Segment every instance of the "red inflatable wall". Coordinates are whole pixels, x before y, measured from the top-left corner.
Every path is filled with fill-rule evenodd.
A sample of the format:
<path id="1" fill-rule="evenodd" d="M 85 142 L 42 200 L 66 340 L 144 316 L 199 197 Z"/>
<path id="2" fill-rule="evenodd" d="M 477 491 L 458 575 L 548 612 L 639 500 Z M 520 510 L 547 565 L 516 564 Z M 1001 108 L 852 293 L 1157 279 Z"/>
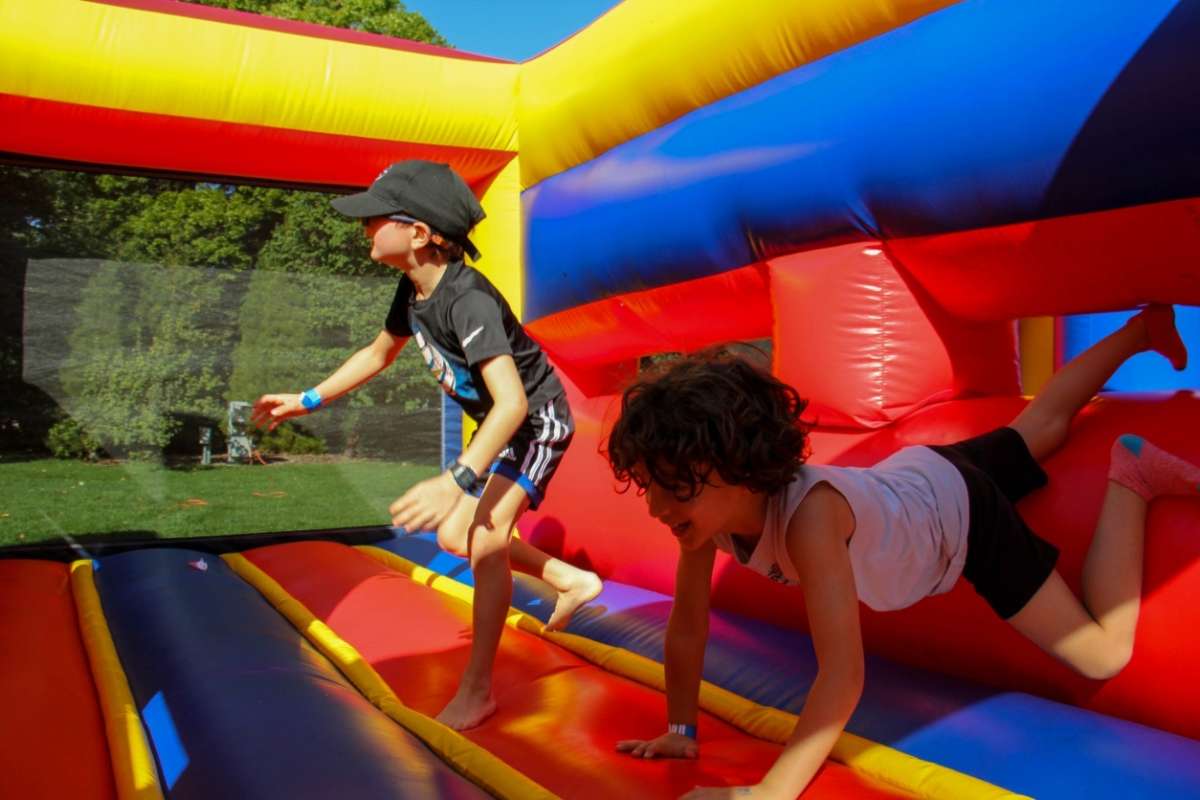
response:
<path id="1" fill-rule="evenodd" d="M 724 276 L 645 294 L 636 327 L 623 325 L 615 309 L 631 307 L 623 297 L 575 310 L 589 334 L 612 332 L 611 338 L 579 343 L 560 327 L 535 325 L 559 360 L 579 427 L 542 509 L 522 520 L 521 531 L 537 545 L 617 580 L 671 593 L 677 551 L 671 535 L 651 519 L 634 492 L 619 494 L 599 447 L 618 407 L 620 374 L 604 371 L 621 359 L 626 380 L 639 353 L 694 349 L 730 337 L 730 332 L 772 330 L 775 370 L 816 400 L 823 426 L 812 434 L 813 462 L 867 467 L 904 445 L 953 442 L 1009 422 L 1026 401 L 1017 395 L 1010 311 L 1056 312 L 1052 304 L 1012 290 L 1033 275 L 999 275 L 990 283 L 1001 294 L 974 320 L 946 310 L 976 291 L 974 275 L 952 286 L 935 258 L 914 271 L 895 259 L 921 260 L 921 253 L 951 253 L 942 243 L 932 240 L 920 244 L 853 245 L 794 255 Z M 885 615 L 862 608 L 867 650 L 900 661 L 1002 687 L 1026 691 L 1200 738 L 1200 688 L 1190 675 L 1200 656 L 1200 503 L 1166 498 L 1153 503 L 1148 522 L 1143 603 L 1133 663 L 1107 683 L 1085 680 L 1016 634 L 963 581 L 951 592 Z M 1069 443 L 1046 462 L 1051 485 L 1022 502 L 1020 509 L 1033 528 L 1062 549 L 1059 569 L 1075 590 L 1106 482 L 1109 448 L 1117 434 L 1134 432 L 1167 444 L 1182 456 L 1200 462 L 1200 397 L 1188 394 L 1102 397 L 1078 415 Z M 774 584 L 721 558 L 715 573 L 714 606 L 800 630 L 807 626 L 800 592 Z M 1095 273 L 1079 292 L 1095 307 L 1112 307 L 1101 295 L 1169 300 L 1183 290 L 1169 262 L 1152 258 L 1131 289 L 1114 274 Z M 958 234 L 983 249 L 1035 247 L 1014 229 Z M 1128 246 L 1108 258 L 1079 239 L 1092 263 L 1128 270 Z M 582 375 L 594 381 L 586 392 L 572 378 Z M 702 300 L 695 308 L 685 302 L 692 288 Z M 604 344 L 616 345 L 606 362 Z"/>
<path id="2" fill-rule="evenodd" d="M 770 262 L 770 289 L 774 321 L 774 372 L 809 399 L 808 416 L 823 427 L 877 428 L 895 421 L 929 403 L 973 395 L 1017 395 L 1020 390 L 1014 326 L 1007 322 L 967 323 L 951 316 L 933 304 L 924 291 L 899 272 L 879 243 L 859 243 L 790 255 Z"/>

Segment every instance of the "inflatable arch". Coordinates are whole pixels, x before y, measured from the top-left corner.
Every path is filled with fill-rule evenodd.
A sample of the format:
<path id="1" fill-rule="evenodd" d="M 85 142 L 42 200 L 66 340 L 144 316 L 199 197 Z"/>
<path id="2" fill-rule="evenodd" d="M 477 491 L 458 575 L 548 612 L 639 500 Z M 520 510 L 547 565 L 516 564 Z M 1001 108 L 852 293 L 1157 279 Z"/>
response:
<path id="1" fill-rule="evenodd" d="M 1112 313 L 1148 302 L 1178 303 L 1185 338 L 1200 343 L 1200 161 L 1197 155 L 1200 1 L 1060 2 L 965 0 L 849 0 L 798 4 L 699 0 L 666 11 L 653 0 L 628 0 L 561 45 L 522 65 L 370 35 L 156 0 L 46 1 L 0 6 L 0 156 L 10 162 L 341 189 L 364 185 L 388 162 L 417 156 L 450 162 L 479 194 L 489 216 L 478 232 L 483 269 L 511 299 L 564 376 L 580 428 L 546 504 L 522 522 L 522 536 L 607 578 L 605 594 L 562 635 L 541 635 L 544 589 L 519 579 L 496 680 L 507 693 L 494 720 L 463 736 L 430 723 L 465 659 L 470 574 L 423 536 L 370 532 L 371 549 L 301 537 L 212 558 L 220 549 L 145 548 L 73 563 L 20 557 L 0 559 L 0 695 L 9 714 L 0 769 L 20 797 L 333 796 L 675 797 L 697 783 L 745 783 L 771 762 L 816 670 L 797 595 L 719 561 L 701 726 L 704 758 L 671 766 L 613 757 L 612 741 L 661 727 L 661 649 L 676 554 L 633 495 L 617 495 L 598 448 L 617 393 L 644 356 L 735 339 L 770 340 L 774 370 L 813 400 L 815 461 L 866 466 L 907 443 L 953 441 L 1009 420 L 1058 359 L 1097 338 Z M 1200 511 L 1195 503 L 1161 501 L 1149 516 L 1143 610 L 1132 664 L 1104 684 L 1078 678 L 1013 633 L 966 586 L 891 615 L 862 612 L 869 659 L 867 694 L 808 797 L 1179 797 L 1200 795 L 1200 694 L 1192 674 L 1200 659 Z M 1022 513 L 1064 552 L 1059 568 L 1076 587 L 1115 434 L 1135 430 L 1200 460 L 1196 366 L 1179 379 L 1146 360 L 1079 416 L 1070 444 L 1048 462 L 1051 487 L 1022 503 Z"/>

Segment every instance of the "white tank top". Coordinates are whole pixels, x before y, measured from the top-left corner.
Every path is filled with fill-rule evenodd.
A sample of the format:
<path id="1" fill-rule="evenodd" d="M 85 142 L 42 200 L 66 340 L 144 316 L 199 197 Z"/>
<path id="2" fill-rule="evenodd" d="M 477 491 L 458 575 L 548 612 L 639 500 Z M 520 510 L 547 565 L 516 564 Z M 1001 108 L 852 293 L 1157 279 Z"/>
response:
<path id="1" fill-rule="evenodd" d="M 800 580 L 787 552 L 786 533 L 791 517 L 810 490 L 819 483 L 828 483 L 844 497 L 855 516 L 855 529 L 847 545 L 859 600 L 879 612 L 907 607 L 927 596 L 948 591 L 960 576 L 967 553 L 968 501 L 966 485 L 956 467 L 927 447 L 908 447 L 869 468 L 804 465 L 796 479 L 783 490 L 769 498 L 763 534 L 751 552 L 741 538 L 722 533 L 713 538 L 718 548 L 732 554 L 741 564 L 780 583 L 795 585 Z"/>

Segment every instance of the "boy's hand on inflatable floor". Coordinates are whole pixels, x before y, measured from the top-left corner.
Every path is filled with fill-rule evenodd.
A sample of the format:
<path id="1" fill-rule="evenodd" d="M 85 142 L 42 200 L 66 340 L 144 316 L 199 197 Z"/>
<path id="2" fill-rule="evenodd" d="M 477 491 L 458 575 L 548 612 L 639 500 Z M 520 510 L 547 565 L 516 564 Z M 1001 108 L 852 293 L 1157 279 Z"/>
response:
<path id="1" fill-rule="evenodd" d="M 302 404 L 300 394 L 268 394 L 260 397 L 254 404 L 251 415 L 251 420 L 253 424 L 259 427 L 267 426 L 269 430 L 274 430 L 280 423 L 289 418 L 308 414 L 309 412 Z"/>
<path id="2" fill-rule="evenodd" d="M 422 481 L 413 486 L 389 507 L 393 526 L 401 527 L 410 532 L 435 529 L 452 511 L 463 492 L 448 472 L 444 472 L 436 477 Z"/>
<path id="3" fill-rule="evenodd" d="M 646 758 L 684 758 L 693 759 L 698 756 L 699 748 L 698 743 L 692 738 L 676 733 L 667 733 L 650 740 L 623 740 L 618 742 L 616 748 L 620 752 L 626 752 L 635 757 Z"/>

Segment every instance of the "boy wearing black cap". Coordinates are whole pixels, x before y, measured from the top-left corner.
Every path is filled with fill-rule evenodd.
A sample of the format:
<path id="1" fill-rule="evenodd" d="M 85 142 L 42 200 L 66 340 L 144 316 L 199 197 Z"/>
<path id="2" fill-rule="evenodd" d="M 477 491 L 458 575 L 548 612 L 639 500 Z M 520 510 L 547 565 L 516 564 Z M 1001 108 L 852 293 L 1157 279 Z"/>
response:
<path id="1" fill-rule="evenodd" d="M 549 556 L 509 534 L 525 508 L 537 508 L 575 428 L 563 388 L 539 346 L 525 332 L 501 294 L 480 272 L 462 262 L 464 252 L 477 260 L 481 255 L 469 238 L 470 230 L 486 216 L 471 190 L 446 164 L 407 160 L 386 168 L 366 191 L 333 200 L 334 209 L 361 220 L 372 245 L 371 258 L 403 272 L 382 332 L 373 343 L 354 354 L 326 380 L 301 394 L 265 395 L 255 403 L 254 420 L 273 428 L 287 418 L 303 415 L 358 387 L 390 365 L 409 338 L 414 338 L 436 380 L 480 426 L 460 457 L 439 476 L 414 485 L 390 507 L 393 524 L 412 531 L 436 527 L 441 547 L 470 558 L 475 578 L 474 633 L 469 661 L 456 695 L 437 718 L 457 730 L 478 725 L 496 709 L 491 690 L 492 666 L 511 597 L 510 555 L 515 566 L 548 582 L 559 594 L 548 628 L 562 628 L 578 606 L 594 598 L 602 588 L 598 577 Z"/>

